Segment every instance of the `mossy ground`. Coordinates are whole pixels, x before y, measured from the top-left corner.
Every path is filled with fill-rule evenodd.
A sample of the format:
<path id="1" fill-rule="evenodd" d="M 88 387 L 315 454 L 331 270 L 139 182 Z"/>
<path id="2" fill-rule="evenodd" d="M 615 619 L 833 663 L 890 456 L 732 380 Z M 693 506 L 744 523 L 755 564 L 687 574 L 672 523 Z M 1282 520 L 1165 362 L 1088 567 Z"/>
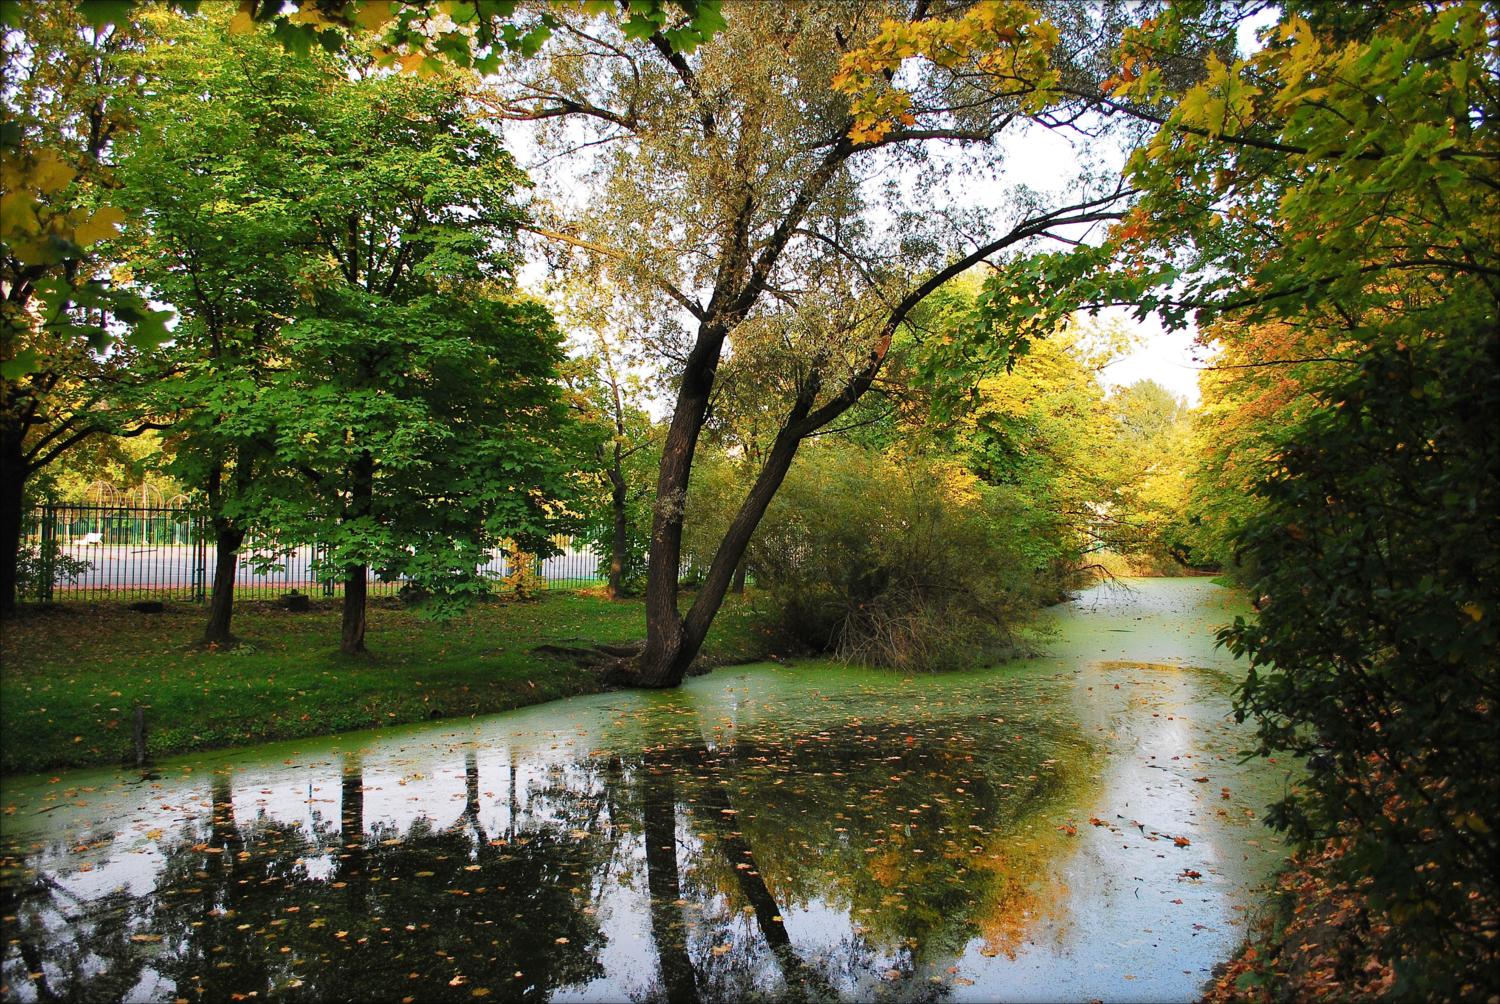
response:
<path id="1" fill-rule="evenodd" d="M 244 644 L 230 651 L 199 646 L 206 610 L 193 604 L 169 603 L 162 614 L 140 614 L 119 603 L 76 603 L 26 608 L 4 622 L 0 663 L 0 772 L 11 774 L 75 766 L 119 764 L 133 759 L 133 714 L 137 704 L 145 708 L 151 757 L 332 734 L 355 729 L 498 712 L 599 689 L 592 674 L 566 661 L 530 653 L 535 646 L 575 639 L 619 645 L 645 636 L 642 602 L 611 603 L 597 594 L 550 593 L 533 603 L 495 602 L 479 606 L 445 624 L 426 620 L 392 600 L 371 601 L 366 655 L 351 657 L 338 653 L 340 613 L 335 601 L 318 602 L 309 613 L 290 613 L 268 603 L 239 604 L 233 628 Z M 751 602 L 731 595 L 717 619 L 703 656 L 710 662 L 744 661 L 763 654 L 765 637 Z"/>

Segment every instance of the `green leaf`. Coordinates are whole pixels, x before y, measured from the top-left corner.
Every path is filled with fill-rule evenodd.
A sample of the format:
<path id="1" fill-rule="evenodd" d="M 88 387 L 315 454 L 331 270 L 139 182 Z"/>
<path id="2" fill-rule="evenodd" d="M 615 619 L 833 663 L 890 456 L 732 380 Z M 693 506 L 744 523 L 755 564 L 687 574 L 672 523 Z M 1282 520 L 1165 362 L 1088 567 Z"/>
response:
<path id="1" fill-rule="evenodd" d="M 76 9 L 86 22 L 95 30 L 99 30 L 111 24 L 122 24 L 128 22 L 133 11 L 137 4 L 132 0 L 90 0 L 90 2 L 77 4 Z M 24 7 L 24 4 L 16 4 L 17 7 Z"/>
<path id="2" fill-rule="evenodd" d="M 22 348 L 13 358 L 0 362 L 0 378 L 13 381 L 17 380 L 29 373 L 37 372 L 42 369 L 43 355 L 32 348 Z"/>

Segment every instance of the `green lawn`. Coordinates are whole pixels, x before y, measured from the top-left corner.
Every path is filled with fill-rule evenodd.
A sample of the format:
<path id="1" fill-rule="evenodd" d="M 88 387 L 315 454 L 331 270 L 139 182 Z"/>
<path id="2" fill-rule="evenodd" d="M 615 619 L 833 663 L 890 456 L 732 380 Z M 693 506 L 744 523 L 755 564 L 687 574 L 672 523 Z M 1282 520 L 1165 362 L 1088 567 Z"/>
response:
<path id="1" fill-rule="evenodd" d="M 134 706 L 146 707 L 149 753 L 154 756 L 329 734 L 364 728 L 495 712 L 597 690 L 593 676 L 565 661 L 529 653 L 536 645 L 577 640 L 619 644 L 644 637 L 644 614 L 639 600 L 613 604 L 597 596 L 553 592 L 532 604 L 488 603 L 444 625 L 422 619 L 393 600 L 371 601 L 366 655 L 354 659 L 338 654 L 339 612 L 333 600 L 300 615 L 259 603 L 245 603 L 236 610 L 235 631 L 246 643 L 233 652 L 197 648 L 205 612 L 200 606 L 174 602 L 160 615 L 135 613 L 119 603 L 84 603 L 26 608 L 3 624 L 0 683 L 0 773 L 131 762 Z M 744 661 L 764 653 L 764 641 L 748 601 L 728 598 L 703 653 L 708 662 Z"/>

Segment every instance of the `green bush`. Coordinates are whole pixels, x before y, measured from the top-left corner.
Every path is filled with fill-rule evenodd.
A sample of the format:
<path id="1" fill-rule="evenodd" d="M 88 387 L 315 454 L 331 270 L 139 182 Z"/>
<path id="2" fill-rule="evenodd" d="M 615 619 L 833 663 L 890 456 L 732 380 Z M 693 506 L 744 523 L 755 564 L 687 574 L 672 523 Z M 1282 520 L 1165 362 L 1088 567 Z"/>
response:
<path id="1" fill-rule="evenodd" d="M 1259 617 L 1239 620 L 1220 637 L 1252 664 L 1238 697 L 1238 716 L 1258 721 L 1261 754 L 1309 756 L 1310 776 L 1274 807 L 1269 820 L 1307 842 L 1341 837 L 1352 843 L 1348 876 L 1391 921 L 1391 941 L 1380 948 L 1395 962 L 1408 997 L 1489 999 L 1500 990 L 1496 937 L 1500 842 L 1500 723 L 1496 722 L 1500 559 L 1500 447 L 1500 348 L 1489 317 L 1481 330 L 1366 353 L 1351 376 L 1324 390 L 1328 404 L 1292 430 L 1279 456 L 1279 468 L 1258 487 L 1265 509 L 1248 521 L 1237 542 L 1252 560 Z"/>
<path id="2" fill-rule="evenodd" d="M 1028 555 L 1015 502 L 1006 489 L 986 485 L 955 462 L 883 454 L 844 444 L 820 443 L 804 448 L 753 540 L 745 559 L 746 569 L 787 640 L 852 661 L 907 671 L 952 669 L 1004 658 L 1018 649 L 1020 626 L 1060 589 L 1056 570 Z M 686 554 L 693 566 L 705 568 L 748 480 L 738 464 L 720 460 L 698 471 L 687 504 Z"/>
<path id="3" fill-rule="evenodd" d="M 93 567 L 92 561 L 75 558 L 63 552 L 56 539 L 49 539 L 36 546 L 23 547 L 18 551 L 16 589 L 20 596 L 32 599 L 51 599 L 55 587 L 64 579 L 71 581 Z"/>

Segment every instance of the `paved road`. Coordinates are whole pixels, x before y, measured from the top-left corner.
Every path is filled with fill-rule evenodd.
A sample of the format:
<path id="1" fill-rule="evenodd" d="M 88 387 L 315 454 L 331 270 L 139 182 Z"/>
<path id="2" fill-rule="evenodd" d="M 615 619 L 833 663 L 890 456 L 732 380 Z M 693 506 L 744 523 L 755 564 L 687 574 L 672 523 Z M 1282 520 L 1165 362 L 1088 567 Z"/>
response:
<path id="1" fill-rule="evenodd" d="M 62 548 L 67 555 L 91 562 L 92 567 L 72 582 L 60 584 L 60 592 L 79 590 L 93 591 L 107 586 L 112 592 L 157 589 L 186 589 L 204 577 L 211 579 L 217 548 L 207 546 L 202 571 L 194 548 L 185 545 L 163 546 L 95 545 L 72 544 Z M 236 587 L 256 587 L 285 591 L 295 588 L 310 593 L 319 588 L 311 572 L 313 548 L 304 547 L 288 552 L 242 552 L 236 574 Z M 598 559 L 589 551 L 573 551 L 543 561 L 542 576 L 547 582 L 595 578 Z M 507 573 L 503 559 L 497 557 L 485 568 L 493 576 Z M 274 562 L 264 567 L 252 559 L 265 556 Z M 370 582 L 378 581 L 372 569 Z"/>

